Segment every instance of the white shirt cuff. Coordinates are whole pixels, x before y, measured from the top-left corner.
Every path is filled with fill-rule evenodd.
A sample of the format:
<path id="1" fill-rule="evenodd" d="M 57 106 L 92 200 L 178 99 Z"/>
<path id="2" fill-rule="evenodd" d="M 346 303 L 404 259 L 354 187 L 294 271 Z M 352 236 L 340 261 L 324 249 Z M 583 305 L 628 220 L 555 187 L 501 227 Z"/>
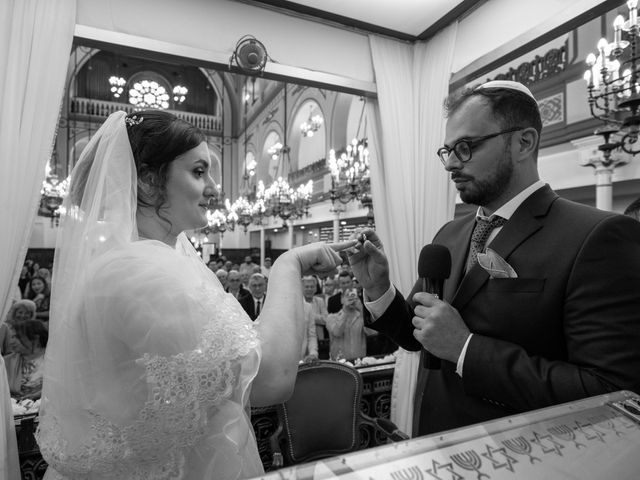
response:
<path id="1" fill-rule="evenodd" d="M 457 362 L 456 369 L 456 374 L 457 374 L 462 378 L 463 369 L 464 361 L 466 354 L 467 349 L 471 338 L 473 334 L 471 333 L 470 333 L 466 340 Z"/>
<path id="2" fill-rule="evenodd" d="M 393 284 L 391 284 L 388 290 L 381 296 L 377 299 L 373 301 L 365 301 L 365 306 L 370 312 L 372 317 L 372 321 L 377 319 L 382 316 L 384 312 L 388 309 L 394 299 L 396 294 L 396 290 Z M 367 298 L 366 291 L 365 289 L 364 294 L 364 298 Z"/>

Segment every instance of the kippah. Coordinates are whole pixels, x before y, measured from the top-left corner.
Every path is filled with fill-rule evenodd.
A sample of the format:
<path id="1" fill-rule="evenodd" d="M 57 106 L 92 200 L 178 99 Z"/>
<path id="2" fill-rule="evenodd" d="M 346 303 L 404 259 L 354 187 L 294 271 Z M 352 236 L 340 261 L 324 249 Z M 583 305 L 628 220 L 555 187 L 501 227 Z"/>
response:
<path id="1" fill-rule="evenodd" d="M 536 100 L 532 93 L 526 86 L 521 83 L 513 81 L 503 80 L 493 80 L 485 83 L 475 88 L 475 90 L 485 89 L 490 88 L 495 88 L 510 89 L 519 91 L 525 94 L 534 100 Z"/>

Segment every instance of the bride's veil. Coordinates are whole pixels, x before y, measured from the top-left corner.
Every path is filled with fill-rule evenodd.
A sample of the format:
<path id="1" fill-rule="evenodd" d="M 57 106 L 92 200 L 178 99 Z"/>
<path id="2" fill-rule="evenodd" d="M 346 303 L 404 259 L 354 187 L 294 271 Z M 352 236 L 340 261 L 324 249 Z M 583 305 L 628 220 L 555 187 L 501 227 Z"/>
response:
<path id="1" fill-rule="evenodd" d="M 82 418 L 83 409 L 78 407 L 90 404 L 87 389 L 83 387 L 83 379 L 91 375 L 88 349 L 83 343 L 85 323 L 77 318 L 82 299 L 82 287 L 87 283 L 87 268 L 96 257 L 112 249 L 137 239 L 136 216 L 136 170 L 127 132 L 127 126 L 125 112 L 116 112 L 109 116 L 87 145 L 71 174 L 69 194 L 62 205 L 61 224 L 56 245 L 53 272 L 49 339 L 46 351 L 45 376 L 40 414 L 43 423 L 52 415 L 61 429 L 65 431 L 64 438 L 71 439 L 74 426 L 86 424 L 88 418 Z M 53 439 L 41 438 L 46 444 Z"/>

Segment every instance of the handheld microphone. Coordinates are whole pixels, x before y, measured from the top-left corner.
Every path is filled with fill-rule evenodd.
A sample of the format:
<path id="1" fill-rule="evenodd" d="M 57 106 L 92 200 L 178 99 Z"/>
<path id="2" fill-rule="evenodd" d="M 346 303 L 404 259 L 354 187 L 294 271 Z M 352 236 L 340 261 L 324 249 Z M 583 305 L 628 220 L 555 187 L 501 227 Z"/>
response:
<path id="1" fill-rule="evenodd" d="M 443 297 L 443 291 L 444 281 L 450 276 L 451 268 L 451 257 L 448 247 L 437 244 L 424 245 L 420 253 L 418 264 L 418 272 L 419 276 L 422 280 L 422 291 L 427 293 L 436 294 L 441 300 Z M 441 362 L 439 358 L 426 351 L 424 353 L 424 368 L 436 370 L 441 368 Z"/>

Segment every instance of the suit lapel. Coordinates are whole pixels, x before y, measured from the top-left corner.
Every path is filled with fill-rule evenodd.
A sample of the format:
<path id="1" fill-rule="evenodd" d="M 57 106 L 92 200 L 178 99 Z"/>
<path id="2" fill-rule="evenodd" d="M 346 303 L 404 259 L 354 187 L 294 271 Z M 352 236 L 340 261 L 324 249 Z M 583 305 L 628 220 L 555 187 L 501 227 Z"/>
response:
<path id="1" fill-rule="evenodd" d="M 464 275 L 464 271 L 472 233 L 475 223 L 475 216 L 471 215 L 469 221 L 462 226 L 457 237 L 452 243 L 451 253 L 452 261 L 451 276 L 445 281 L 444 290 L 444 298 L 447 300 L 453 299 L 456 292 Z"/>
<path id="2" fill-rule="evenodd" d="M 511 254 L 515 249 L 544 225 L 539 217 L 546 215 L 551 205 L 558 197 L 548 185 L 541 188 L 535 192 L 521 204 L 491 243 L 490 248 L 508 262 Z M 462 309 L 489 278 L 488 273 L 477 264 L 464 276 L 451 303 L 456 309 Z M 465 260 L 467 251 L 460 256 Z"/>

